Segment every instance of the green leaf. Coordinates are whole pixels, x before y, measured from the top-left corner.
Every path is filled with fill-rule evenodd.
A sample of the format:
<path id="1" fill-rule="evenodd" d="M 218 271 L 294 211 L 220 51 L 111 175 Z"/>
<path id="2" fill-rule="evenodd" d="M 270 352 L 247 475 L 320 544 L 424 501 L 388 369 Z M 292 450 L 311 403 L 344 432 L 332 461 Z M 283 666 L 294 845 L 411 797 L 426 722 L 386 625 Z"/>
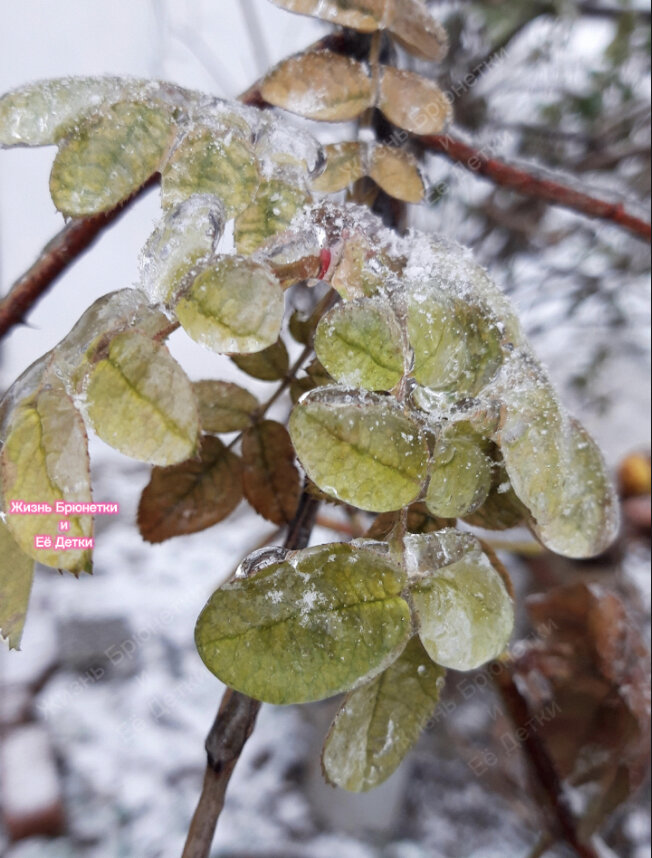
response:
<path id="1" fill-rule="evenodd" d="M 279 562 L 279 549 L 264 551 L 249 558 L 237 577 L 215 592 L 199 617 L 195 636 L 199 653 L 207 667 L 227 685 L 255 698 L 275 704 L 301 703 L 330 697 L 378 674 L 396 659 L 407 643 L 411 630 L 408 605 L 400 595 L 405 584 L 404 573 L 379 552 L 350 544 L 333 544 L 292 553 Z"/>
<path id="2" fill-rule="evenodd" d="M 267 75 L 261 86 L 261 97 L 269 103 L 310 119 L 328 121 L 348 121 L 356 118 L 373 103 L 373 91 L 372 82 L 363 64 L 348 57 L 326 50 L 320 50 L 297 55 L 283 61 Z"/>
<path id="3" fill-rule="evenodd" d="M 480 436 L 473 432 L 467 424 L 462 423 L 443 429 L 437 440 L 432 460 L 429 484 L 426 497 L 426 505 L 433 515 L 445 518 L 457 518 L 472 513 L 484 503 L 490 491 L 492 482 L 492 461 L 488 455 L 488 443 Z"/>
<path id="4" fill-rule="evenodd" d="M 211 433 L 225 433 L 244 430 L 251 425 L 252 415 L 259 407 L 259 403 L 255 396 L 248 391 L 234 383 L 214 380 L 206 380 L 193 383 L 193 388 L 198 404 L 201 427 L 203 431 Z"/>
<path id="5" fill-rule="evenodd" d="M 242 438 L 243 476 L 245 496 L 254 509 L 265 518 L 280 526 L 291 522 L 297 510 L 301 493 L 301 479 L 295 464 L 295 455 L 291 440 L 285 427 L 276 421 L 265 420 L 246 429 Z"/>
<path id="6" fill-rule="evenodd" d="M 361 299 L 356 301 L 339 304 L 322 318 L 315 335 L 315 350 L 320 360 L 330 375 L 343 384 L 374 390 L 391 390 L 399 383 L 404 374 L 405 360 L 402 331 L 389 303 L 382 299 Z"/>
<path id="7" fill-rule="evenodd" d="M 23 553 L 45 565 L 68 570 L 74 573 L 91 570 L 91 548 L 55 550 L 59 521 L 67 517 L 70 529 L 61 535 L 65 538 L 92 539 L 92 517 L 88 515 L 67 516 L 54 512 L 56 502 L 91 503 L 90 470 L 85 425 L 72 400 L 60 385 L 42 387 L 35 394 L 20 401 L 11 413 L 0 458 L 0 468 L 7 525 Z M 11 513 L 11 500 L 35 504 L 49 504 L 53 512 L 44 514 Z M 35 548 L 36 535 L 51 536 L 51 548 Z"/>
<path id="8" fill-rule="evenodd" d="M 204 436 L 198 456 L 168 468 L 154 468 L 149 482 L 142 494 L 138 511 L 138 525 L 143 538 L 152 543 L 159 543 L 172 537 L 199 532 L 227 518 L 242 500 L 242 467 L 240 459 L 218 439 L 210 436 Z"/>
<path id="9" fill-rule="evenodd" d="M 165 155 L 171 144 L 175 133 L 170 114 L 166 109 L 137 103 L 122 102 L 109 107 L 106 114 L 88 121 L 62 144 L 54 162 L 50 179 L 50 192 L 56 206 L 64 215 L 81 216 L 99 213 L 114 207 L 134 193 L 146 180 L 160 169 Z"/>
<path id="10" fill-rule="evenodd" d="M 210 194 L 219 198 L 223 203 L 228 218 L 234 217 L 246 209 L 254 197 L 260 181 L 257 158 L 252 147 L 243 139 L 225 128 L 222 137 L 216 136 L 216 132 L 208 128 L 195 128 L 182 139 L 165 166 L 162 176 L 162 206 L 167 207 L 176 205 L 194 194 Z"/>
<path id="11" fill-rule="evenodd" d="M 295 214 L 308 200 L 308 195 L 300 188 L 278 179 L 272 179 L 261 184 L 253 201 L 237 218 L 235 224 L 235 244 L 239 253 L 249 255 L 259 248 L 267 239 L 286 229 L 290 224 Z"/>
<path id="12" fill-rule="evenodd" d="M 393 124 L 414 134 L 425 135 L 437 134 L 441 132 L 452 117 L 451 104 L 443 91 L 432 81 L 413 72 L 385 66 L 381 78 L 378 108 Z"/>
<path id="13" fill-rule="evenodd" d="M 191 384 L 182 369 L 165 347 L 138 333 L 125 332 L 113 338 L 108 347 L 106 357 L 100 360 L 91 372 L 86 390 L 86 411 L 91 424 L 100 438 L 126 455 L 136 459 L 164 466 L 184 461 L 193 455 L 197 446 L 199 430 L 199 418 Z"/>
<path id="14" fill-rule="evenodd" d="M 31 591 L 34 569 L 34 561 L 21 551 L 5 524 L 0 520 L 0 635 L 8 640 L 9 649 L 19 649 Z"/>
<path id="15" fill-rule="evenodd" d="M 284 295 L 278 281 L 268 266 L 243 257 L 223 256 L 218 262 L 202 272 L 194 281 L 189 290 L 177 303 L 175 310 L 178 319 L 186 332 L 198 343 L 218 353 L 248 353 L 261 351 L 276 342 L 280 332 L 284 310 Z"/>
<path id="16" fill-rule="evenodd" d="M 401 508 L 417 498 L 424 482 L 428 460 L 428 450 L 420 427 L 409 417 L 405 415 L 393 399 L 337 387 L 323 387 L 309 393 L 295 406 L 290 419 L 290 432 L 297 454 L 309 477 L 325 492 L 361 509 L 380 512 Z"/>
<path id="17" fill-rule="evenodd" d="M 503 580 L 474 536 L 448 529 L 437 534 L 407 535 L 404 539 L 412 602 L 418 625 L 420 638 L 429 656 L 439 665 L 461 671 L 474 669 L 500 655 L 508 642 L 514 623 L 513 605 Z"/>
<path id="18" fill-rule="evenodd" d="M 414 636 L 397 660 L 378 677 L 349 694 L 338 711 L 325 742 L 322 757 L 323 771 L 331 783 L 353 792 L 363 792 L 374 788 L 387 779 L 396 769 L 416 741 L 435 709 L 446 672 L 432 662 L 418 638 Z"/>
<path id="19" fill-rule="evenodd" d="M 279 340 L 262 351 L 250 354 L 235 355 L 231 356 L 231 360 L 240 370 L 257 379 L 270 382 L 284 379 L 289 370 L 289 356 L 283 340 Z"/>
<path id="20" fill-rule="evenodd" d="M 503 465 L 495 464 L 494 469 L 493 485 L 486 500 L 475 512 L 463 516 L 464 520 L 471 525 L 489 530 L 506 530 L 522 525 L 528 517 L 528 510 L 518 498 L 514 492 Z"/>

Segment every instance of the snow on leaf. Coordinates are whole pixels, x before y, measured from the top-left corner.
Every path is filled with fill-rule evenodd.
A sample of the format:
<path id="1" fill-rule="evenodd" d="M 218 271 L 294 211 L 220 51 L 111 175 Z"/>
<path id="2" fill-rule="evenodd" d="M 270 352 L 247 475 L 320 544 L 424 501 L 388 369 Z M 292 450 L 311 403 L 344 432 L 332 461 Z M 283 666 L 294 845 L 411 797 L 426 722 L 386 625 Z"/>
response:
<path id="1" fill-rule="evenodd" d="M 19 649 L 33 580 L 34 560 L 26 555 L 19 547 L 6 525 L 0 520 L 0 636 L 7 639 L 10 649 Z"/>
<path id="2" fill-rule="evenodd" d="M 242 500 L 242 466 L 239 457 L 229 450 L 219 439 L 209 436 L 203 436 L 198 456 L 184 462 L 164 468 L 154 468 L 149 483 L 143 491 L 138 510 L 138 525 L 143 538 L 152 543 L 158 543 L 175 536 L 199 532 L 227 518 Z"/>
<path id="3" fill-rule="evenodd" d="M 227 685 L 255 698 L 275 704 L 301 703 L 330 697 L 378 674 L 397 658 L 412 633 L 408 605 L 400 595 L 405 583 L 404 573 L 377 552 L 349 544 L 328 544 L 289 554 L 284 561 L 263 560 L 258 564 L 247 564 L 247 577 L 236 577 L 215 592 L 198 619 L 195 636 L 198 651 L 208 668 Z"/>
<path id="4" fill-rule="evenodd" d="M 353 792 L 363 792 L 378 786 L 394 772 L 416 740 L 432 715 L 438 700 L 445 672 L 430 659 L 419 639 L 415 635 L 395 662 L 371 682 L 352 691 L 345 699 L 336 716 L 325 741 L 322 756 L 323 770 L 328 780 L 333 784 Z"/>
<path id="5" fill-rule="evenodd" d="M 453 116 L 451 106 L 446 96 L 434 82 L 412 72 L 384 66 L 381 80 L 378 107 L 392 123 L 414 134 L 425 135 L 440 133 Z"/>
<path id="6" fill-rule="evenodd" d="M 198 403 L 201 427 L 204 432 L 215 433 L 226 433 L 246 429 L 251 423 L 253 413 L 259 408 L 259 403 L 255 396 L 245 389 L 234 383 L 216 380 L 204 380 L 193 383 L 193 390 Z"/>
<path id="7" fill-rule="evenodd" d="M 235 224 L 235 244 L 239 253 L 250 255 L 268 239 L 287 228 L 298 210 L 309 200 L 305 191 L 280 179 L 275 178 L 260 184 L 254 200 L 237 218 Z"/>
<path id="8" fill-rule="evenodd" d="M 186 332 L 198 343 L 218 353 L 248 353 L 260 351 L 276 342 L 280 332 L 284 310 L 284 295 L 279 283 L 268 266 L 242 257 L 224 256 L 200 274 L 175 306 L 176 316 Z"/>
<path id="9" fill-rule="evenodd" d="M 272 0 L 276 5 L 295 13 L 314 16 L 334 24 L 355 29 L 361 32 L 374 32 L 379 28 L 384 17 L 387 0 Z"/>
<path id="10" fill-rule="evenodd" d="M 254 196 L 260 181 L 257 160 L 253 149 L 249 143 L 234 133 L 228 133 L 224 128 L 224 136 L 218 136 L 214 129 L 198 127 L 186 134 L 175 149 L 162 171 L 162 204 L 165 208 L 176 205 L 194 194 L 209 194 L 219 198 L 223 204 L 228 219 L 235 217 L 247 208 Z"/>
<path id="11" fill-rule="evenodd" d="M 184 461 L 194 454 L 197 446 L 199 423 L 197 407 L 190 382 L 180 366 L 171 356 L 165 347 L 138 333 L 124 332 L 113 338 L 102 357 L 91 371 L 85 392 L 87 416 L 100 438 L 127 456 L 154 464 L 165 466 Z"/>
<path id="12" fill-rule="evenodd" d="M 245 496 L 254 509 L 266 519 L 280 526 L 291 522 L 297 509 L 301 493 L 301 479 L 295 464 L 295 455 L 291 440 L 285 427 L 280 423 L 270 420 L 264 420 L 246 429 L 242 440 L 243 480 Z"/>
<path id="13" fill-rule="evenodd" d="M 443 429 L 437 440 L 431 463 L 430 479 L 426 496 L 426 506 L 433 515 L 445 518 L 455 518 L 470 514 L 480 507 L 488 496 L 492 482 L 492 462 L 487 453 L 487 442 L 471 430 L 467 423 L 458 423 Z"/>
<path id="14" fill-rule="evenodd" d="M 406 363 L 401 328 L 387 299 L 373 298 L 339 304 L 323 317 L 317 328 L 314 343 L 317 356 L 331 376 L 343 384 L 373 390 L 390 390 L 397 385 L 403 376 Z"/>
<path id="15" fill-rule="evenodd" d="M 340 387 L 322 387 L 305 395 L 294 408 L 290 420 L 290 433 L 298 456 L 309 477 L 325 492 L 362 509 L 378 512 L 394 510 L 407 505 L 420 494 L 425 477 L 428 460 L 427 445 L 419 426 L 405 414 L 393 399 Z"/>
<path id="16" fill-rule="evenodd" d="M 514 621 L 513 604 L 501 575 L 496 570 L 475 536 L 448 529 L 437 534 L 409 535 L 404 538 L 406 563 L 411 580 L 411 596 L 422 643 L 432 660 L 442 666 L 457 670 L 471 670 L 502 654 L 512 632 Z"/>
<path id="17" fill-rule="evenodd" d="M 121 102 L 110 107 L 105 114 L 90 120 L 84 124 L 62 143 L 54 162 L 50 179 L 50 192 L 56 206 L 64 215 L 81 216 L 99 213 L 112 208 L 130 196 L 149 178 L 160 169 L 165 155 L 172 142 L 175 131 L 169 112 L 162 107 L 128 102 Z"/>
<path id="18" fill-rule="evenodd" d="M 356 118 L 373 103 L 372 81 L 364 65 L 352 59 L 327 50 L 321 50 L 297 55 L 283 61 L 268 74 L 261 86 L 261 96 L 269 103 L 310 119 L 328 121 L 348 121 Z"/>
<path id="19" fill-rule="evenodd" d="M 90 470 L 86 432 L 82 418 L 72 400 L 60 385 L 54 384 L 43 388 L 18 403 L 9 416 L 5 440 L 0 457 L 3 499 L 6 512 L 6 523 L 22 552 L 46 565 L 75 572 L 91 571 L 91 551 L 87 549 L 55 550 L 58 523 L 64 516 L 54 512 L 56 501 L 87 503 L 91 501 Z M 69 528 L 64 537 L 90 539 L 92 535 L 92 516 L 68 516 Z M 52 513 L 31 515 L 10 512 L 10 503 L 13 499 L 35 504 L 50 504 Z M 34 542 L 36 535 L 49 535 L 53 540 L 50 548 L 36 548 Z"/>

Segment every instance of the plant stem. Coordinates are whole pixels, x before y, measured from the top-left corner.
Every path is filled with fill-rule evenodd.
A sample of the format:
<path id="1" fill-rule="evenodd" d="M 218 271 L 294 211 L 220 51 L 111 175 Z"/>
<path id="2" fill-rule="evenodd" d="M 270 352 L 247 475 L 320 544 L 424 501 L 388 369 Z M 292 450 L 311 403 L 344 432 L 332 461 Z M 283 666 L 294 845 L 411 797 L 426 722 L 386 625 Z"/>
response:
<path id="1" fill-rule="evenodd" d="M 253 729 L 261 703 L 233 689 L 227 688 L 222 699 L 216 718 L 206 739 L 207 764 L 200 798 L 191 823 L 183 853 L 181 858 L 208 858 L 217 823 L 224 804 L 226 790 L 236 764 Z M 304 489 L 297 512 L 287 531 L 284 547 L 291 551 L 307 547 L 315 523 L 319 502 Z"/>

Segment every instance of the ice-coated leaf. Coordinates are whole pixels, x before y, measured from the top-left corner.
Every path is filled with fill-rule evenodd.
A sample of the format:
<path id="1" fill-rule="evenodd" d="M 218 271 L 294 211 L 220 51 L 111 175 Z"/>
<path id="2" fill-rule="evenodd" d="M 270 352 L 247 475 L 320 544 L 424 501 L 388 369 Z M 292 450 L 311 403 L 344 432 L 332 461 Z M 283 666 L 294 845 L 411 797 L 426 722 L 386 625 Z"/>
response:
<path id="1" fill-rule="evenodd" d="M 323 771 L 331 783 L 353 792 L 363 792 L 378 786 L 393 773 L 416 741 L 435 709 L 445 673 L 443 669 L 432 662 L 419 639 L 415 635 L 395 662 L 371 682 L 356 689 L 347 696 L 337 714 L 325 741 L 322 757 Z"/>
<path id="2" fill-rule="evenodd" d="M 516 527 L 524 523 L 528 517 L 528 510 L 518 498 L 514 492 L 503 465 L 494 465 L 493 485 L 485 501 L 475 512 L 463 516 L 464 520 L 469 524 L 489 530 L 503 530 Z"/>
<path id="3" fill-rule="evenodd" d="M 218 353 L 248 353 L 260 351 L 274 343 L 279 336 L 284 312 L 284 296 L 280 284 L 268 266 L 242 257 L 224 256 L 212 266 L 201 273 L 176 305 L 175 312 L 185 331 L 198 343 Z"/>
<path id="4" fill-rule="evenodd" d="M 272 0 L 276 5 L 293 12 L 316 17 L 334 24 L 355 29 L 361 32 L 373 32 L 379 28 L 384 17 L 387 0 Z"/>
<path id="5" fill-rule="evenodd" d="M 169 211 L 159 223 L 141 251 L 140 260 L 140 285 L 153 303 L 165 303 L 174 299 L 178 291 L 199 273 L 200 268 L 210 261 L 215 254 L 218 243 L 222 235 L 226 217 L 222 204 L 216 197 L 206 194 L 198 194 L 191 197 Z"/>
<path id="6" fill-rule="evenodd" d="M 112 208 L 130 196 L 151 176 L 159 170 L 175 133 L 170 115 L 166 109 L 137 103 L 121 102 L 109 108 L 105 114 L 86 123 L 62 143 L 54 162 L 50 178 L 50 192 L 56 206 L 64 215 L 81 216 L 102 212 Z"/>
<path id="7" fill-rule="evenodd" d="M 388 5 L 392 6 L 392 14 L 389 22 L 389 26 L 394 36 L 404 48 L 414 55 L 427 60 L 440 61 L 445 57 L 448 49 L 448 40 L 446 30 L 430 14 L 422 0 L 388 0 Z"/>
<path id="8" fill-rule="evenodd" d="M 459 397 L 476 394 L 497 372 L 502 362 L 501 335 L 493 320 L 483 317 L 478 309 L 468 302 L 446 294 L 432 282 L 412 283 L 407 295 L 407 325 L 409 340 L 414 352 L 414 365 L 413 374 L 418 383 L 435 390 L 454 392 Z"/>
<path id="9" fill-rule="evenodd" d="M 270 382 L 284 379 L 289 370 L 289 356 L 284 342 L 280 339 L 262 351 L 250 354 L 234 355 L 230 358 L 240 370 L 257 379 Z"/>
<path id="10" fill-rule="evenodd" d="M 34 561 L 21 550 L 4 523 L 0 519 L 0 637 L 6 638 L 10 649 L 19 649 L 31 591 L 34 569 Z"/>
<path id="11" fill-rule="evenodd" d="M 239 253 L 250 255 L 269 238 L 286 229 L 290 224 L 295 214 L 308 200 L 307 193 L 300 188 L 279 179 L 272 179 L 261 183 L 253 201 L 237 218 L 235 224 L 235 244 Z"/>
<path id="12" fill-rule="evenodd" d="M 368 174 L 386 193 L 395 198 L 410 203 L 420 203 L 424 197 L 424 184 L 415 158 L 403 149 L 387 145 L 378 145 L 373 147 L 369 156 L 369 165 Z"/>
<path id="13" fill-rule="evenodd" d="M 437 664 L 456 670 L 471 670 L 500 655 L 508 642 L 514 623 L 513 605 L 501 575 L 495 569 L 476 538 L 469 534 L 454 530 L 445 530 L 437 534 L 407 535 L 404 539 L 406 564 L 411 580 L 411 597 L 419 628 L 419 635 L 428 654 Z"/>
<path id="14" fill-rule="evenodd" d="M 331 376 L 343 384 L 353 387 L 360 387 L 370 390 L 390 390 L 398 384 L 405 371 L 405 358 L 402 331 L 388 300 L 372 298 L 343 303 L 336 306 L 323 317 L 317 328 L 314 344 L 319 359 Z"/>
<path id="15" fill-rule="evenodd" d="M 373 91 L 372 82 L 363 64 L 352 59 L 327 50 L 321 50 L 297 55 L 281 62 L 264 80 L 261 87 L 261 94 L 264 100 L 276 106 L 310 119 L 329 121 L 348 121 L 356 118 L 373 103 Z"/>
<path id="16" fill-rule="evenodd" d="M 376 551 L 348 544 L 328 544 L 293 553 L 279 562 L 251 557 L 239 576 L 216 591 L 199 617 L 195 637 L 200 656 L 211 671 L 226 684 L 257 699 L 276 704 L 301 703 L 325 698 L 352 688 L 361 681 L 372 678 L 392 663 L 404 648 L 411 633 L 409 607 L 401 595 L 405 582 L 404 572 Z"/>
<path id="17" fill-rule="evenodd" d="M 248 142 L 232 132 L 221 138 L 210 128 L 196 128 L 185 136 L 173 152 L 162 173 L 162 203 L 164 207 L 174 206 L 196 193 L 215 195 L 222 201 L 228 218 L 234 217 L 246 209 L 255 195 L 260 179 L 257 161 L 253 148 Z"/>
<path id="18" fill-rule="evenodd" d="M 320 489 L 347 503 L 368 511 L 382 512 L 401 508 L 416 499 L 420 492 L 425 478 L 428 461 L 427 445 L 419 426 L 405 414 L 393 399 L 340 387 L 322 387 L 305 395 L 294 408 L 290 420 L 289 428 L 297 455 L 308 475 Z"/>
<path id="19" fill-rule="evenodd" d="M 480 507 L 488 496 L 492 483 L 492 461 L 488 455 L 488 443 L 471 430 L 468 424 L 455 424 L 451 427 L 443 430 L 437 440 L 431 464 L 430 479 L 426 497 L 426 504 L 431 514 L 444 518 L 454 518 L 468 515 Z"/>
<path id="20" fill-rule="evenodd" d="M 363 156 L 364 148 L 363 144 L 353 141 L 327 145 L 323 148 L 326 158 L 326 166 L 324 172 L 312 182 L 313 190 L 325 193 L 334 193 L 350 186 L 365 175 L 365 169 Z"/>
<path id="21" fill-rule="evenodd" d="M 89 548 L 72 548 L 68 550 L 55 550 L 59 521 L 65 517 L 54 511 L 56 502 L 87 503 L 91 501 L 90 471 L 86 432 L 83 420 L 72 400 L 60 385 L 44 387 L 18 404 L 10 415 L 4 445 L 0 454 L 0 465 L 6 523 L 22 552 L 46 565 L 75 572 L 91 571 L 91 552 Z M 70 528 L 62 535 L 66 538 L 92 539 L 92 516 L 72 515 L 66 517 Z M 35 504 L 49 504 L 53 511 L 45 514 L 10 513 L 12 500 Z M 50 536 L 53 542 L 49 548 L 35 548 L 36 535 Z"/>
<path id="22" fill-rule="evenodd" d="M 102 440 L 128 456 L 157 465 L 165 466 L 184 461 L 195 453 L 199 431 L 198 411 L 191 384 L 184 372 L 165 347 L 139 333 L 125 332 L 113 338 L 107 348 L 106 353 L 91 371 L 86 389 L 86 412 L 95 431 Z"/>
<path id="23" fill-rule="evenodd" d="M 153 469 L 150 481 L 142 493 L 138 511 L 138 524 L 143 538 L 152 543 L 162 542 L 172 537 L 199 532 L 227 518 L 242 500 L 242 466 L 239 457 L 228 449 L 219 439 L 209 436 L 203 436 L 198 456 L 170 467 Z"/>
<path id="24" fill-rule="evenodd" d="M 225 433 L 244 430 L 251 424 L 252 415 L 259 407 L 259 403 L 255 396 L 245 389 L 234 383 L 216 380 L 205 380 L 193 383 L 193 388 L 198 404 L 201 427 L 203 431 L 211 433 Z"/>
<path id="25" fill-rule="evenodd" d="M 425 135 L 440 133 L 451 118 L 452 112 L 450 103 L 437 84 L 413 72 L 384 66 L 381 79 L 378 106 L 384 115 L 394 124 L 414 134 Z"/>
<path id="26" fill-rule="evenodd" d="M 271 420 L 265 420 L 246 429 L 242 441 L 243 477 L 245 497 L 256 511 L 266 519 L 280 526 L 288 523 L 292 520 L 297 509 L 301 492 L 301 479 L 295 464 L 295 455 L 291 440 L 285 427 L 279 423 Z"/>

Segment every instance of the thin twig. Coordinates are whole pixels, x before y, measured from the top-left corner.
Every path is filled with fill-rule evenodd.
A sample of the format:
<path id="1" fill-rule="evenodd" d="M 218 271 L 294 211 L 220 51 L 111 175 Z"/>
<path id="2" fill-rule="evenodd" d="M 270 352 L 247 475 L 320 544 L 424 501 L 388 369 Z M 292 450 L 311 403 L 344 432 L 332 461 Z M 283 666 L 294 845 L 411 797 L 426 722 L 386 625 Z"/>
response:
<path id="1" fill-rule="evenodd" d="M 236 764 L 253 729 L 261 703 L 228 687 L 225 692 L 216 718 L 206 740 L 207 764 L 201 795 L 190 826 L 182 858 L 208 858 L 217 823 L 224 804 L 226 790 Z M 319 501 L 304 490 L 297 512 L 287 531 L 284 547 L 291 550 L 306 548 L 315 522 Z"/>

